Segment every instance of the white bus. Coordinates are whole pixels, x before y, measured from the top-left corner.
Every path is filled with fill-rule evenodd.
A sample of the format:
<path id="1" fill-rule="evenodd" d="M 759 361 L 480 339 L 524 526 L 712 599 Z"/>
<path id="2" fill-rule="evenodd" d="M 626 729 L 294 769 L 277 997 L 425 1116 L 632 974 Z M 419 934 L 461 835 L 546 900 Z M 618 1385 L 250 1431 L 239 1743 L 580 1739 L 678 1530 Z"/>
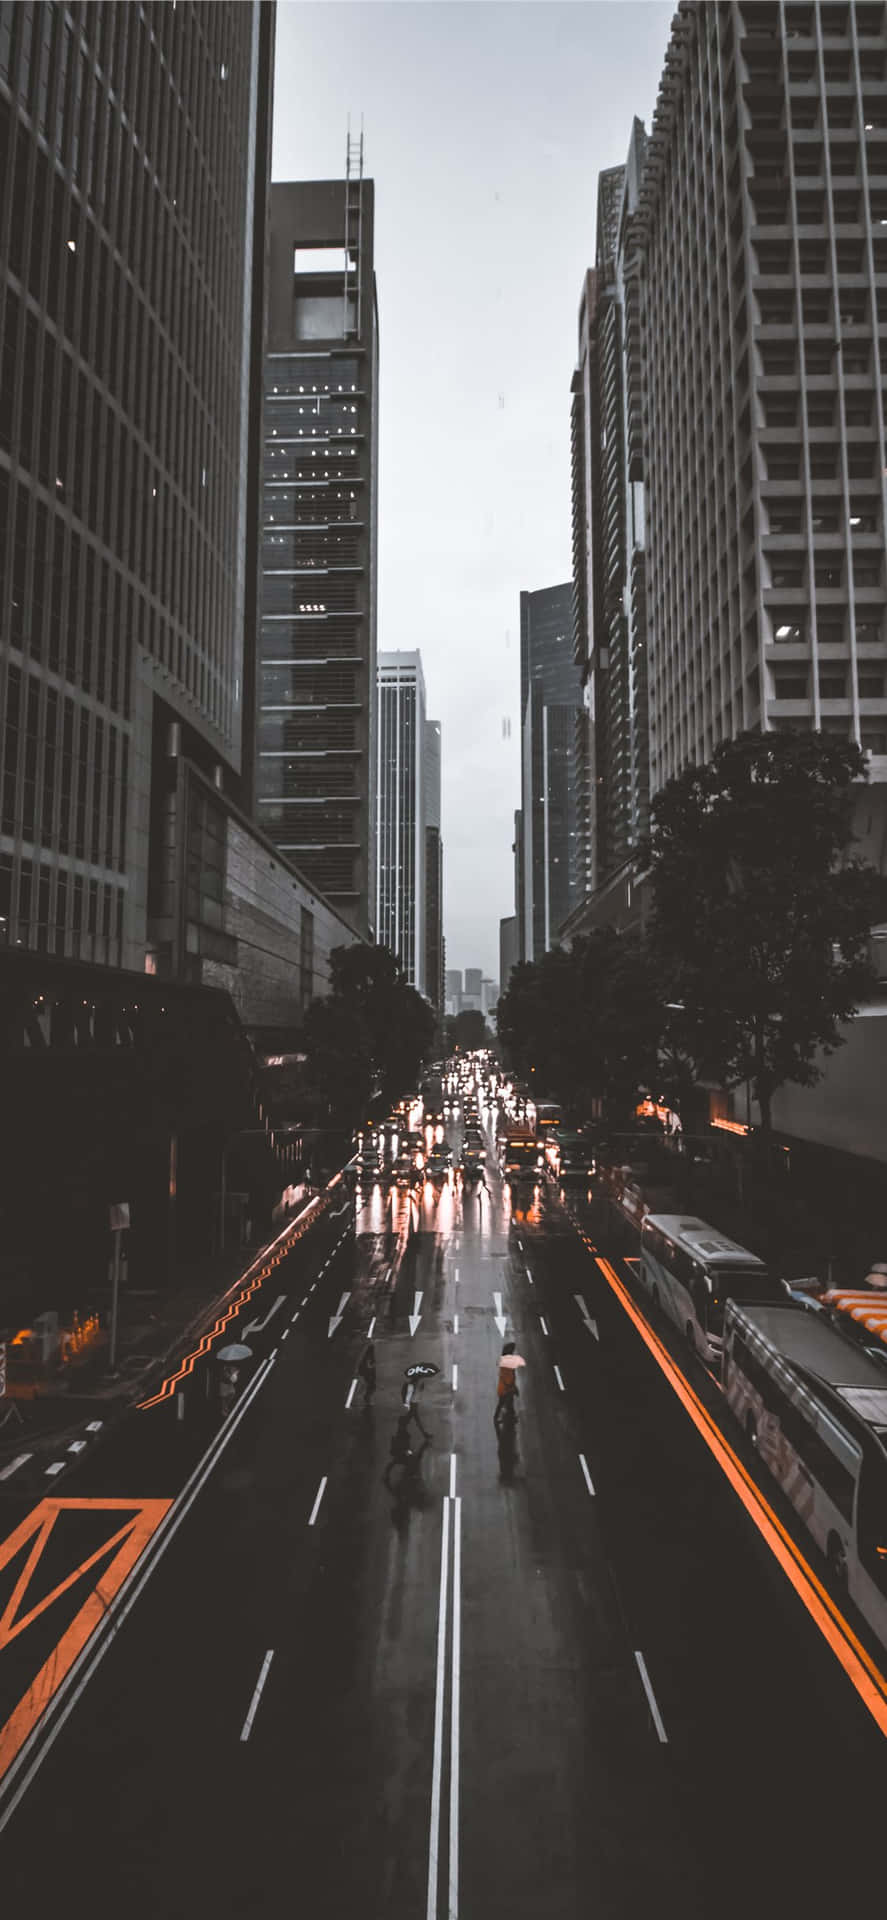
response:
<path id="1" fill-rule="evenodd" d="M 883 1646 L 887 1647 L 887 1378 L 879 1363 L 828 1324 L 824 1316 L 787 1302 L 780 1306 L 743 1306 L 730 1302 L 726 1313 L 722 1379 L 727 1401 L 755 1451 L 784 1492 L 827 1561 L 838 1589 L 848 1595 Z"/>
<path id="2" fill-rule="evenodd" d="M 697 1217 L 668 1214 L 646 1214 L 641 1225 L 641 1277 L 656 1306 L 664 1310 L 685 1335 L 691 1350 L 710 1366 L 719 1364 L 723 1341 L 724 1304 L 728 1297 L 746 1301 L 785 1300 L 784 1290 L 770 1278 L 764 1261 Z"/>

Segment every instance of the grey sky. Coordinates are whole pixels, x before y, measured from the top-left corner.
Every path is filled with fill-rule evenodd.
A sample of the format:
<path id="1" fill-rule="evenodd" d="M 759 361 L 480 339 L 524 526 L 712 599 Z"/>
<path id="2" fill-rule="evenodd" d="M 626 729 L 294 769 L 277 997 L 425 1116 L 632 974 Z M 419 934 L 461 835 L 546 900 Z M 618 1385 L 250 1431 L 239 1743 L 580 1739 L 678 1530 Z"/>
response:
<path id="1" fill-rule="evenodd" d="M 597 172 L 625 159 L 633 113 L 650 123 L 674 6 L 657 0 L 539 0 L 282 0 L 278 7 L 273 174 L 279 180 L 343 175 L 347 115 L 364 123 L 367 173 L 376 181 L 376 255 L 381 337 L 379 646 L 422 649 L 430 714 L 442 722 L 447 966 L 478 965 L 498 977 L 498 918 L 513 911 L 512 857 L 513 811 L 519 803 L 519 590 L 553 585 L 571 574 L 569 394 L 582 273 L 593 262 Z"/>

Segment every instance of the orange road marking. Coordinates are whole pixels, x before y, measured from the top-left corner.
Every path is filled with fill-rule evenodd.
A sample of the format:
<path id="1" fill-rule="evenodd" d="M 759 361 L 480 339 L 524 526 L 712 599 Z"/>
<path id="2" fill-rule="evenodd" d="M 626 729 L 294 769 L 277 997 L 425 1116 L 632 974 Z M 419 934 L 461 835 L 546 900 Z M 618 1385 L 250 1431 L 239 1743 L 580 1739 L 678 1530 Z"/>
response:
<path id="1" fill-rule="evenodd" d="M 610 1262 L 598 1255 L 595 1262 L 626 1311 L 753 1521 L 883 1734 L 887 1735 L 887 1680 L 853 1631 L 707 1409 L 629 1295 Z"/>
<path id="2" fill-rule="evenodd" d="M 33 1538 L 33 1544 L 0 1620 L 0 1652 L 104 1557 L 113 1554 L 97 1582 L 5 1724 L 0 1729 L 0 1781 L 5 1774 L 100 1621 L 172 1503 L 169 1499 L 134 1500 L 127 1499 L 44 1499 L 0 1545 L 0 1571 Z M 79 1510 L 91 1513 L 128 1513 L 131 1517 L 33 1608 L 17 1618 L 18 1609 L 49 1540 L 58 1515 Z"/>
<path id="3" fill-rule="evenodd" d="M 186 1356 L 175 1371 L 165 1379 L 156 1393 L 137 1405 L 139 1410 L 145 1410 L 161 1403 L 172 1396 L 178 1383 L 193 1372 L 197 1360 L 207 1354 L 223 1330 L 238 1313 L 271 1272 L 290 1251 L 295 1243 L 314 1222 L 329 1204 L 326 1195 L 318 1197 L 292 1225 L 286 1246 L 270 1256 L 270 1260 L 243 1289 L 224 1315 L 219 1317 L 211 1330 L 203 1335 L 197 1347 Z"/>

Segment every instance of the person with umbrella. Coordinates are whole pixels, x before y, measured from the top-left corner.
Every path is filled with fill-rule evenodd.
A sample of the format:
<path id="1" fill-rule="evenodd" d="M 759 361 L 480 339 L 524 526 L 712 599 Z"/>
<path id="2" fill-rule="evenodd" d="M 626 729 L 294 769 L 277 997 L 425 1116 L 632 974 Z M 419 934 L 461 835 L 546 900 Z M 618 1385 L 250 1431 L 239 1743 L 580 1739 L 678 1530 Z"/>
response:
<path id="1" fill-rule="evenodd" d="M 418 1396 L 424 1389 L 425 1380 L 437 1374 L 438 1368 L 431 1363 L 423 1362 L 412 1365 L 405 1370 L 405 1382 L 402 1391 L 402 1399 L 406 1412 L 407 1421 L 414 1420 L 420 1431 L 426 1439 L 430 1438 L 421 1421 L 417 1402 Z"/>
<path id="2" fill-rule="evenodd" d="M 497 1401 L 494 1413 L 494 1424 L 497 1431 L 506 1417 L 513 1421 L 516 1419 L 516 1402 L 518 1395 L 516 1371 L 526 1364 L 523 1358 L 517 1354 L 514 1341 L 509 1341 L 504 1345 L 500 1359 L 497 1383 Z"/>

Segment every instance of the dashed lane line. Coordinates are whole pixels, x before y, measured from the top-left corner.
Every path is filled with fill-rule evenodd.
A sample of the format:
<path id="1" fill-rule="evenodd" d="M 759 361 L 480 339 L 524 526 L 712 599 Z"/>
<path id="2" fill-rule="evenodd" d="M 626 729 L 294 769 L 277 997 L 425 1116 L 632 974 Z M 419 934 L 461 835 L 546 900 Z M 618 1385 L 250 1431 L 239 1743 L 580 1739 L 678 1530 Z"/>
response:
<path id="1" fill-rule="evenodd" d="M 590 1497 L 595 1497 L 595 1488 L 590 1473 L 585 1455 L 580 1452 L 579 1459 L 582 1471 Z"/>
<path id="2" fill-rule="evenodd" d="M 540 1323 L 544 1336 L 549 1338 L 549 1331 L 544 1317 L 540 1314 Z"/>
<path id="3" fill-rule="evenodd" d="M 356 1376 L 352 1381 L 345 1403 L 346 1410 L 350 1408 L 358 1383 Z"/>
<path id="4" fill-rule="evenodd" d="M 564 1392 L 565 1390 L 564 1384 L 559 1367 L 555 1364 L 553 1369 L 560 1391 Z"/>
<path id="5" fill-rule="evenodd" d="M 274 1650 L 270 1649 L 266 1652 L 249 1708 L 240 1736 L 240 1741 L 244 1742 L 248 1740 L 267 1676 L 273 1657 Z"/>
<path id="6" fill-rule="evenodd" d="M 315 1524 L 319 1510 L 327 1484 L 327 1477 L 325 1474 L 321 1479 L 316 1497 L 308 1523 L 309 1527 Z"/>
<path id="7" fill-rule="evenodd" d="M 5 1467 L 0 1472 L 0 1480 L 5 1480 L 11 1477 L 15 1473 L 29 1460 L 34 1456 L 29 1452 L 16 1457 Z"/>
<path id="8" fill-rule="evenodd" d="M 638 1668 L 659 1741 L 663 1744 L 668 1744 L 668 1738 L 652 1686 L 643 1656 L 639 1650 L 635 1650 L 634 1655 Z"/>

